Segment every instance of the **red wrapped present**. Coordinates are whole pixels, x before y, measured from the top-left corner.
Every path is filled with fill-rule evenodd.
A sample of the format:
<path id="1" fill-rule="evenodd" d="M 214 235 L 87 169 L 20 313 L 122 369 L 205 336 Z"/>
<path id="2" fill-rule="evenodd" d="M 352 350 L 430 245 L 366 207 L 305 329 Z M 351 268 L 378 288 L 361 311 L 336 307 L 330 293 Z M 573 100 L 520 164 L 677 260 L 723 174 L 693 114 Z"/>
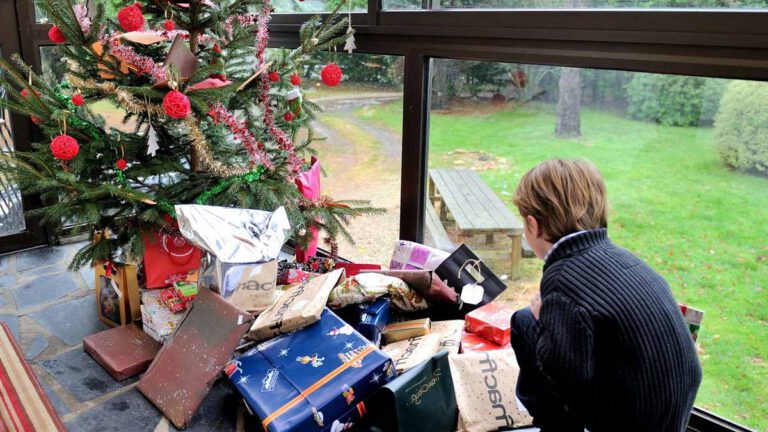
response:
<path id="1" fill-rule="evenodd" d="M 465 330 L 462 334 L 460 351 L 461 353 L 470 352 L 476 352 L 496 350 L 510 348 L 510 344 L 508 343 L 503 346 L 490 341 L 474 334 L 470 333 Z"/>
<path id="2" fill-rule="evenodd" d="M 173 283 L 174 293 L 179 299 L 185 303 L 189 303 L 193 301 L 198 293 L 198 284 L 186 281 L 178 281 Z"/>
<path id="3" fill-rule="evenodd" d="M 83 349 L 112 376 L 115 380 L 120 381 L 138 375 L 146 370 L 161 348 L 160 344 L 154 340 L 136 324 L 129 324 L 86 336 L 83 340 Z"/>
<path id="4" fill-rule="evenodd" d="M 347 277 L 355 276 L 364 271 L 373 270 L 381 270 L 381 266 L 376 264 L 361 264 L 351 263 L 337 262 L 335 268 L 338 269 L 345 269 Z"/>
<path id="5" fill-rule="evenodd" d="M 310 169 L 299 174 L 295 181 L 298 188 L 302 195 L 309 200 L 314 201 L 320 199 L 320 183 L 321 171 L 320 164 L 317 158 L 313 156 L 311 160 L 311 165 Z M 319 236 L 318 228 L 314 227 L 310 227 L 311 238 L 306 249 L 304 249 L 298 246 L 295 248 L 297 261 L 301 263 L 307 262 L 310 258 L 316 255 Z"/>
<path id="6" fill-rule="evenodd" d="M 169 309 L 172 313 L 178 313 L 186 310 L 186 303 L 177 297 L 175 291 L 172 289 L 166 289 L 161 292 L 161 299 L 165 307 Z"/>
<path id="7" fill-rule="evenodd" d="M 493 342 L 499 345 L 509 345 L 510 341 L 510 320 L 514 311 L 510 308 L 497 302 L 491 302 L 469 313 L 465 317 L 465 326 L 466 330 L 489 341 Z"/>
<path id="8" fill-rule="evenodd" d="M 196 270 L 200 267 L 201 250 L 190 243 L 178 232 L 178 228 L 175 222 L 171 229 L 164 229 L 144 237 L 145 250 L 144 255 L 145 284 L 147 288 L 161 288 L 170 286 L 175 281 L 187 276 L 189 272 Z"/>

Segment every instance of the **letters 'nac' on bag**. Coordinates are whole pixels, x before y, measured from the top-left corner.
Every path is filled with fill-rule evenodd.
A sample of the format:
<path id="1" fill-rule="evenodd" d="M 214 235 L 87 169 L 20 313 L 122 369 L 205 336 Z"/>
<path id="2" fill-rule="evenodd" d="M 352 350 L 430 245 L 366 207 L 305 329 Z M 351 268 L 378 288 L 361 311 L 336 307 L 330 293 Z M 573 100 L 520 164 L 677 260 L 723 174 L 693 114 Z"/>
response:
<path id="1" fill-rule="evenodd" d="M 409 432 L 425 431 L 438 432 L 456 432 L 458 413 L 453 382 L 448 360 L 448 350 L 443 350 L 392 381 L 379 390 L 367 404 L 369 419 L 369 430 L 376 432 L 388 432 L 392 431 Z"/>
<path id="2" fill-rule="evenodd" d="M 440 307 L 435 316 L 443 319 L 460 318 L 470 311 L 489 303 L 506 290 L 506 286 L 491 270 L 484 262 L 465 245 L 461 245 L 458 249 L 451 254 L 434 272 L 460 295 L 466 285 L 477 285 L 483 288 L 482 299 L 475 305 L 464 303 L 460 309 L 455 307 Z"/>

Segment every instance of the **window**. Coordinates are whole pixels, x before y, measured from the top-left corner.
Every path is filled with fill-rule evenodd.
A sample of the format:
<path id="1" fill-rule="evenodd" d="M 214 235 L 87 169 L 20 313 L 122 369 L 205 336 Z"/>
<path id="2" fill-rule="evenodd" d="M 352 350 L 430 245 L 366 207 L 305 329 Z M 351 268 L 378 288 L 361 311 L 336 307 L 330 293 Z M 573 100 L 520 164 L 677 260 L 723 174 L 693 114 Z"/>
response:
<path id="1" fill-rule="evenodd" d="M 325 139 L 314 143 L 321 165 L 328 175 L 321 179 L 322 193 L 338 200 L 370 200 L 374 206 L 385 209 L 385 214 L 361 217 L 353 221 L 349 229 L 355 241 L 354 245 L 340 238 L 339 256 L 358 262 L 388 264 L 391 257 L 391 246 L 399 239 L 401 158 L 401 126 L 375 118 L 372 113 L 397 111 L 402 116 L 398 103 L 402 97 L 403 59 L 396 56 L 339 53 L 334 56 L 323 52 L 304 64 L 302 88 L 308 89 L 305 94 L 307 99 L 317 104 L 323 109 L 314 125 L 318 137 Z M 320 69 L 332 59 L 343 69 L 344 79 L 338 87 L 329 88 L 319 81 Z"/>
<path id="2" fill-rule="evenodd" d="M 521 176 L 536 164 L 550 158 L 585 158 L 595 163 L 606 180 L 610 201 L 609 233 L 614 242 L 640 256 L 667 279 L 678 302 L 706 311 L 698 341 L 704 376 L 696 404 L 762 431 L 768 426 L 768 387 L 756 383 L 766 383 L 768 298 L 762 292 L 768 281 L 765 265 L 768 225 L 764 224 L 768 185 L 767 133 L 768 83 L 617 71 L 433 59 L 428 161 L 431 176 L 468 171 L 478 176 L 480 183 L 470 187 L 484 203 L 483 184 L 517 217 L 511 198 Z M 434 199 L 437 208 L 427 213 L 425 236 L 436 245 L 434 227 L 443 228 L 450 241 L 467 243 L 500 274 L 511 276 L 505 300 L 525 306 L 538 286 L 542 262 L 524 257 L 521 270 L 514 281 L 508 232 L 500 229 L 489 243 L 488 231 L 477 231 L 463 213 L 501 223 L 503 210 L 474 209 L 472 199 L 452 199 L 447 197 Z M 372 117 L 394 124 L 399 120 L 389 109 L 376 109 Z M 442 195 L 454 193 L 461 186 L 444 177 Z"/>
<path id="3" fill-rule="evenodd" d="M 768 4 L 765 0 L 738 0 L 734 1 L 712 0 L 580 0 L 434 0 L 423 4 L 412 0 L 384 0 L 384 9 L 449 9 L 453 8 L 470 9 L 585 9 L 648 8 L 683 8 L 744 9 L 767 8 Z"/>
<path id="4" fill-rule="evenodd" d="M 309 13 L 326 12 L 331 11 L 338 6 L 341 0 L 275 0 L 273 4 L 276 13 Z M 347 11 L 350 6 L 353 12 L 359 12 L 367 10 L 367 0 L 349 0 L 350 4 L 343 6 L 341 11 Z"/>

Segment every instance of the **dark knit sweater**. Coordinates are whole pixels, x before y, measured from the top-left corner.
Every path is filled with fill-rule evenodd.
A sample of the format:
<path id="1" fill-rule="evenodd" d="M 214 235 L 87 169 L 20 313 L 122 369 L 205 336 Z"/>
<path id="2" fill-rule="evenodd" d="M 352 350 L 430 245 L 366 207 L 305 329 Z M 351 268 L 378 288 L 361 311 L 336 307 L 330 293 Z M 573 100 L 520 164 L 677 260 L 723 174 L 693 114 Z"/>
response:
<path id="1" fill-rule="evenodd" d="M 537 358 L 540 370 L 552 383 L 555 391 L 569 409 L 591 432 L 626 431 L 680 432 L 685 430 L 702 375 L 697 355 L 687 326 L 665 280 L 640 259 L 609 241 L 606 228 L 585 232 L 565 240 L 554 249 L 545 263 L 541 289 L 542 304 L 538 324 Z"/>

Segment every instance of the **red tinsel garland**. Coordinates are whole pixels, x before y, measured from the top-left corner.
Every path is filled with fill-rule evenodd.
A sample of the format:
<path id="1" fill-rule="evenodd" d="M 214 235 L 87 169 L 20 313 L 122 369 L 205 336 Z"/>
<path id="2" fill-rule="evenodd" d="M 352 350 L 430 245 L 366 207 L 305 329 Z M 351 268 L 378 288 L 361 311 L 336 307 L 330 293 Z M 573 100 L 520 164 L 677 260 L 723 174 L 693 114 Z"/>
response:
<path id="1" fill-rule="evenodd" d="M 273 169 L 274 166 L 268 155 L 263 148 L 259 148 L 259 143 L 256 137 L 250 131 L 244 121 L 240 121 L 221 104 L 218 103 L 212 106 L 209 113 L 216 122 L 221 122 L 226 125 L 235 137 L 240 140 L 248 153 L 250 161 L 255 164 L 259 164 L 268 169 Z"/>
<path id="2" fill-rule="evenodd" d="M 158 81 L 165 81 L 167 77 L 166 69 L 154 62 L 152 58 L 139 54 L 130 46 L 125 44 L 121 44 L 119 40 L 119 36 L 109 37 L 109 42 L 111 53 L 118 57 L 122 60 L 138 68 L 140 74 L 149 74 Z"/>

